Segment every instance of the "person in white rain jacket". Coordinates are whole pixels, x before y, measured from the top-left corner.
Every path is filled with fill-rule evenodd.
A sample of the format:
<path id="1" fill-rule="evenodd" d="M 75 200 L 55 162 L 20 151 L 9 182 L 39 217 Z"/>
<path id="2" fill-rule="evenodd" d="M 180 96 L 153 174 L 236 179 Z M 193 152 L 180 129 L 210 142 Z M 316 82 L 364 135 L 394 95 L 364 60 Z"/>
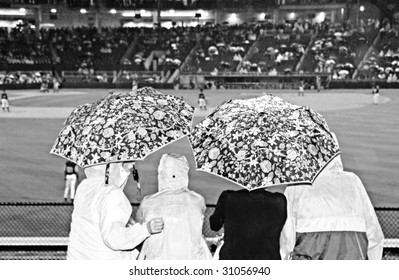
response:
<path id="1" fill-rule="evenodd" d="M 129 174 L 133 167 L 133 163 L 111 163 L 109 167 L 109 181 L 107 185 L 105 182 L 106 165 L 101 165 L 89 167 L 84 170 L 87 178 L 81 183 L 76 193 L 72 218 L 67 255 L 67 260 L 82 260 L 86 259 L 105 260 L 109 259 L 124 260 L 137 259 L 138 252 L 135 248 L 151 235 L 161 232 L 163 227 L 163 222 L 161 218 L 156 218 L 142 224 L 136 222 L 131 218 L 132 212 L 132 206 L 123 191 L 123 189 L 127 182 Z"/>
<path id="2" fill-rule="evenodd" d="M 291 186 L 286 188 L 285 193 L 288 203 L 288 217 L 280 237 L 280 252 L 283 259 L 307 259 L 311 260 L 320 259 L 340 260 L 347 259 L 357 260 L 362 259 L 378 260 L 382 258 L 384 236 L 372 204 L 361 181 L 358 176 L 351 172 L 344 172 L 340 156 L 336 156 L 325 168 L 316 179 L 312 185 Z"/>
<path id="3" fill-rule="evenodd" d="M 144 243 L 138 259 L 178 260 L 192 260 L 211 259 L 212 256 L 202 235 L 202 228 L 206 206 L 203 197 L 197 193 L 188 189 L 189 177 L 188 179 L 189 164 L 184 156 L 176 154 L 164 154 L 161 159 L 158 169 L 158 192 L 143 199 L 137 213 L 136 221 L 144 222 L 158 216 L 162 216 L 165 224 L 162 233 L 149 237 Z"/>

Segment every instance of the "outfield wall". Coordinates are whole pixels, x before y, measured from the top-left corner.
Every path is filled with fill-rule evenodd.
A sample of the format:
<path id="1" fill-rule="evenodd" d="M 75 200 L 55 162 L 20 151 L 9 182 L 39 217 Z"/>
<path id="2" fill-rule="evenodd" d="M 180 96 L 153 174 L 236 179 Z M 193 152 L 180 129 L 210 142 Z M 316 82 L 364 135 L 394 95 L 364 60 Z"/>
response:
<path id="1" fill-rule="evenodd" d="M 252 79 L 248 77 L 238 79 L 230 77 L 231 79 L 224 77 L 216 77 L 206 77 L 202 79 L 195 79 L 200 82 L 193 83 L 195 88 L 200 88 L 205 86 L 210 82 L 213 86 L 216 81 L 226 89 L 297 89 L 300 80 L 305 79 L 312 81 L 315 79 L 315 76 L 284 76 L 279 79 L 278 78 L 267 80 L 263 80 L 256 76 L 256 79 Z M 343 81 L 336 81 L 324 82 L 323 88 L 330 89 L 371 89 L 373 84 L 378 84 L 382 88 L 399 88 L 399 83 L 391 83 L 380 81 L 356 81 L 347 80 Z M 85 88 L 89 89 L 94 88 L 101 88 L 110 89 L 114 88 L 121 89 L 131 89 L 131 83 L 98 83 L 78 82 L 76 83 L 68 82 L 63 83 L 61 88 Z M 40 90 L 40 84 L 7 84 L 5 85 L 0 85 L 0 89 L 13 90 L 35 89 Z M 139 83 L 138 87 L 145 87 L 147 86 L 159 89 L 173 89 L 174 85 L 170 83 Z M 187 82 L 190 78 L 185 78 L 180 85 L 180 89 L 188 89 L 192 86 Z M 49 90 L 52 92 L 53 84 L 49 82 Z"/>

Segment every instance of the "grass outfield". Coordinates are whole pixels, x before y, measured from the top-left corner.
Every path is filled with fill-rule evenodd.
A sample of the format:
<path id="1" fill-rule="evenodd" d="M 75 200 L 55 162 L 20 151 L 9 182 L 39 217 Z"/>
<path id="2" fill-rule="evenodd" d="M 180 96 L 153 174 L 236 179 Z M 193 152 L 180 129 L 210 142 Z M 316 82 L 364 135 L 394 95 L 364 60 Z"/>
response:
<path id="1" fill-rule="evenodd" d="M 66 117 L 73 108 L 81 104 L 96 100 L 108 92 L 103 89 L 90 89 L 69 90 L 65 89 L 58 94 L 41 95 L 34 91 L 9 91 L 12 113 L 0 113 L 0 201 L 6 202 L 13 201 L 63 201 L 63 174 L 64 160 L 48 153 Z M 356 173 L 363 181 L 374 205 L 379 207 L 386 206 L 399 207 L 399 95 L 393 90 L 382 89 L 381 94 L 381 104 L 377 106 L 372 105 L 372 97 L 369 90 L 330 90 L 319 93 L 306 91 L 305 97 L 298 97 L 296 91 L 273 91 L 272 93 L 282 97 L 293 103 L 312 107 L 324 115 L 330 127 L 337 135 L 343 152 L 342 156 L 345 169 Z M 154 193 L 156 189 L 157 175 L 156 171 L 161 155 L 167 152 L 180 152 L 188 158 L 190 165 L 190 187 L 203 195 L 208 203 L 214 204 L 223 189 L 241 189 L 236 185 L 213 175 L 195 170 L 194 160 L 187 139 L 182 139 L 151 155 L 145 161 L 137 163 L 144 195 Z M 249 98 L 260 96 L 262 91 L 237 90 L 231 91 L 216 91 L 204 91 L 211 107 L 215 107 L 226 99 Z M 172 93 L 183 97 L 190 103 L 196 106 L 198 91 L 173 91 L 163 90 L 164 93 Z M 138 201 L 134 184 L 131 179 L 125 193 L 133 203 Z M 197 112 L 194 123 L 198 123 L 205 116 L 205 112 Z"/>

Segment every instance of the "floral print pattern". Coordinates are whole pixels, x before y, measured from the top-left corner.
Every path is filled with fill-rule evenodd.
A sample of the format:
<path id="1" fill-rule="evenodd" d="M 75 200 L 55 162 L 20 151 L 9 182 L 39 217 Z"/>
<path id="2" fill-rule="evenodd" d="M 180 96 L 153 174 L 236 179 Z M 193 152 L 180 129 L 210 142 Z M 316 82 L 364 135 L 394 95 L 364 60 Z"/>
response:
<path id="1" fill-rule="evenodd" d="M 228 179 L 250 190 L 282 184 L 289 184 L 312 183 L 318 174 L 340 151 L 323 117 L 318 113 L 310 108 L 291 104 L 281 98 L 270 95 L 265 95 L 258 98 L 243 100 L 231 100 L 224 103 L 217 108 L 204 120 L 194 127 L 189 137 L 198 169 L 215 174 Z"/>
<path id="2" fill-rule="evenodd" d="M 66 120 L 50 152 L 68 159 L 83 167 L 114 162 L 133 160 L 142 160 L 151 153 L 189 134 L 192 123 L 194 108 L 179 97 L 163 94 L 152 88 L 142 88 L 132 92 L 121 93 L 117 92 L 112 92 L 96 102 L 82 105 L 75 109 Z"/>

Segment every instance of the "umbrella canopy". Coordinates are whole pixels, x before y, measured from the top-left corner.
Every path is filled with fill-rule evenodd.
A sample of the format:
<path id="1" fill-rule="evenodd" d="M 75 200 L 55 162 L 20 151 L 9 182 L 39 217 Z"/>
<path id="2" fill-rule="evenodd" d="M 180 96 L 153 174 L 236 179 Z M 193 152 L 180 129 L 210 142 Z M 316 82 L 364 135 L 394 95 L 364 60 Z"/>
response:
<path id="1" fill-rule="evenodd" d="M 151 88 L 142 88 L 133 92 L 121 93 L 112 92 L 95 103 L 84 104 L 74 110 L 65 122 L 50 152 L 70 160 L 83 167 L 114 162 L 141 160 L 153 152 L 189 134 L 191 128 L 194 108 L 182 99 L 171 95 L 165 95 Z"/>
<path id="2" fill-rule="evenodd" d="M 261 97 L 247 100 L 230 100 L 217 107 L 207 118 L 193 128 L 192 133 L 189 137 L 196 163 L 197 169 L 215 174 L 236 183 L 249 190 L 277 185 L 286 184 L 312 183 L 318 174 L 340 151 L 331 134 L 323 117 L 310 108 L 293 105 L 275 96 L 266 95 Z"/>

